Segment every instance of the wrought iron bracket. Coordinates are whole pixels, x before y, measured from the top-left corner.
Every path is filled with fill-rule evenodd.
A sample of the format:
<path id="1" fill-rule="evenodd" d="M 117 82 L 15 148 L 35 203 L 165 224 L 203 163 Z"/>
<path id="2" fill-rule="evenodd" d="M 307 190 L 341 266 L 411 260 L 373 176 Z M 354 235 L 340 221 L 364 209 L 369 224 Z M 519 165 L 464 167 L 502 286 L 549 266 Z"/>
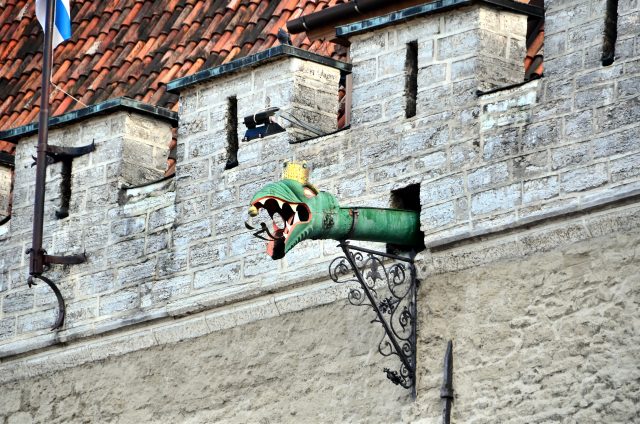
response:
<path id="1" fill-rule="evenodd" d="M 67 159 L 71 159 L 82 156 L 91 152 L 95 151 L 95 142 L 90 143 L 92 144 L 78 147 L 69 147 L 50 145 L 47 146 L 47 156 L 52 159 L 54 163 Z"/>
<path id="2" fill-rule="evenodd" d="M 86 253 L 75 255 L 60 256 L 44 255 L 44 263 L 48 265 L 53 264 L 71 265 L 84 263 L 86 260 Z"/>
<path id="3" fill-rule="evenodd" d="M 76 158 L 95 151 L 95 142 L 90 143 L 92 144 L 78 147 L 67 147 L 63 146 L 47 145 L 46 151 L 47 165 L 51 165 L 59 162 Z M 36 157 L 32 156 L 33 160 L 32 167 L 36 165 Z"/>
<path id="4" fill-rule="evenodd" d="M 53 264 L 69 265 L 80 264 L 85 262 L 87 258 L 86 253 L 74 255 L 63 256 L 47 255 L 45 250 L 42 249 L 31 256 L 31 261 L 35 262 L 32 269 L 43 269 L 47 270 Z M 33 279 L 38 279 L 43 281 L 51 288 L 55 295 L 58 303 L 58 316 L 54 324 L 51 329 L 52 331 L 60 328 L 63 326 L 66 314 L 66 308 L 64 299 L 58 287 L 53 281 L 39 273 L 34 273 L 29 276 L 27 283 L 31 287 L 38 284 Z M 32 254 L 32 248 L 26 250 L 26 254 Z"/>
<path id="5" fill-rule="evenodd" d="M 415 268 L 413 252 L 409 258 L 350 245 L 348 241 L 341 241 L 339 245 L 345 254 L 331 261 L 329 269 L 330 276 L 333 281 L 339 283 L 358 282 L 360 287 L 350 289 L 348 297 L 350 303 L 357 306 L 368 305 L 374 310 L 376 317 L 372 322 L 379 322 L 385 331 L 378 345 L 378 352 L 384 356 L 397 356 L 401 362 L 398 370 L 383 369 L 389 379 L 395 384 L 411 390 L 414 399 L 416 395 L 415 378 L 416 369 L 417 305 L 416 301 L 418 281 Z"/>
<path id="6" fill-rule="evenodd" d="M 58 302 L 58 316 L 54 324 L 51 329 L 52 331 L 60 328 L 63 326 L 66 314 L 66 308 L 64 299 L 58 287 L 49 279 L 41 275 L 31 275 L 28 279 L 28 286 L 30 287 L 38 284 L 34 282 L 34 277 L 43 281 L 51 288 L 55 295 Z"/>

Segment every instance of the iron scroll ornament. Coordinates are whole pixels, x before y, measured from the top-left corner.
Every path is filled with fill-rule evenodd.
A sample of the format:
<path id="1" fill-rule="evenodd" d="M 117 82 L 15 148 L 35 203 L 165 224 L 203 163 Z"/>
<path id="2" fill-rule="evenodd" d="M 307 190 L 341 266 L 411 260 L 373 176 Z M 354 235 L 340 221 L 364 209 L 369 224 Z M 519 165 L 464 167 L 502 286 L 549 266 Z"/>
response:
<path id="1" fill-rule="evenodd" d="M 417 280 L 413 257 L 407 258 L 350 245 L 346 240 L 339 243 L 345 255 L 334 259 L 329 266 L 329 276 L 335 283 L 359 283 L 359 287 L 351 288 L 348 295 L 349 302 L 356 306 L 369 305 L 374 311 L 377 317 L 371 322 L 379 322 L 383 327 L 384 333 L 378 345 L 378 352 L 386 357 L 396 355 L 402 363 L 396 371 L 384 367 L 384 372 L 393 383 L 412 390 L 412 394 L 415 399 L 416 339 L 417 315 L 416 298 Z"/>

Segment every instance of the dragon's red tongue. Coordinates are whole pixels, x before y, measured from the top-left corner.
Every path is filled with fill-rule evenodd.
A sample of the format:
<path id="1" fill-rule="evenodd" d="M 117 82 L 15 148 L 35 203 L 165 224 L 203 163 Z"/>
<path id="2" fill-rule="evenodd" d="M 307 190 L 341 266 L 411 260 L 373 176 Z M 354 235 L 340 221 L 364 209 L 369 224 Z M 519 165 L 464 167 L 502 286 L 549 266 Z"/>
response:
<path id="1" fill-rule="evenodd" d="M 273 258 L 275 251 L 276 241 L 277 240 L 273 239 L 269 241 L 268 240 L 267 249 L 267 254 L 271 257 Z M 276 238 L 280 238 L 283 237 L 284 231 L 285 230 L 279 229 L 274 223 L 273 228 L 274 232 L 273 234 Z"/>

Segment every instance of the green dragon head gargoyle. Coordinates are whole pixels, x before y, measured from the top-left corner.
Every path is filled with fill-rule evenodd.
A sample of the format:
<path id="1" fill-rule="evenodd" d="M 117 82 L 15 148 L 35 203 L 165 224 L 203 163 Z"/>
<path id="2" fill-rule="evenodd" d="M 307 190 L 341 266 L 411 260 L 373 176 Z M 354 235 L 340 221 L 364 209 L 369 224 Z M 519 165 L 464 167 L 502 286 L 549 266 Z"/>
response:
<path id="1" fill-rule="evenodd" d="M 257 192 L 250 201 L 249 215 L 253 217 L 258 215 L 261 209 L 265 209 L 272 220 L 272 230 L 268 230 L 267 224 L 261 223 L 262 229 L 255 234 L 259 237 L 264 231 L 268 236 L 267 253 L 274 259 L 280 259 L 298 243 L 305 239 L 313 239 L 322 238 L 328 228 L 322 223 L 326 221 L 326 216 L 331 216 L 340 208 L 334 196 L 325 192 L 319 192 L 308 180 L 309 169 L 307 163 L 284 162 L 283 180 L 268 184 Z M 247 224 L 250 229 L 254 228 Z"/>
<path id="2" fill-rule="evenodd" d="M 307 239 L 326 239 L 343 240 L 347 239 L 386 242 L 397 245 L 416 246 L 421 243 L 422 237 L 419 228 L 419 217 L 417 211 L 361 207 L 341 207 L 334 196 L 324 191 L 319 191 L 308 182 L 309 168 L 307 163 L 284 162 L 283 180 L 268 184 L 257 192 L 252 198 L 248 212 L 251 217 L 256 217 L 262 210 L 266 211 L 272 221 L 271 230 L 265 222 L 260 223 L 261 228 L 253 235 L 267 241 L 267 254 L 274 259 L 282 259 L 297 243 Z M 244 223 L 250 231 L 257 229 L 248 221 Z"/>

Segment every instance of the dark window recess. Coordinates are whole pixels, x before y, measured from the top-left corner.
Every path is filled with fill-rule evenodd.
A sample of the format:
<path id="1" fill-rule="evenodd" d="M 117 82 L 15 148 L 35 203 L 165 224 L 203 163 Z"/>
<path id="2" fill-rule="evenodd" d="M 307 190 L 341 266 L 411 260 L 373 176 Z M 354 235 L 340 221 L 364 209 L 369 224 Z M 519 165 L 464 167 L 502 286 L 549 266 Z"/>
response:
<path id="1" fill-rule="evenodd" d="M 618 3 L 618 0 L 607 0 L 606 6 L 603 45 L 603 52 L 601 60 L 603 66 L 609 66 L 615 61 L 615 47 L 617 36 Z"/>
<path id="2" fill-rule="evenodd" d="M 407 44 L 405 66 L 406 77 L 405 84 L 405 94 L 406 100 L 405 113 L 406 119 L 416 115 L 417 90 L 418 64 L 418 46 L 417 41 L 413 41 Z"/>
<path id="3" fill-rule="evenodd" d="M 173 127 L 172 130 L 172 138 L 169 144 L 169 153 L 167 159 L 167 166 L 164 175 L 166 176 L 175 175 L 176 170 L 177 156 L 177 128 Z"/>
<path id="4" fill-rule="evenodd" d="M 340 129 L 344 128 L 350 124 L 349 119 L 350 98 L 350 85 L 348 81 L 351 75 L 341 70 L 341 74 L 339 82 L 338 93 L 339 106 L 338 113 L 338 123 L 337 128 Z"/>
<path id="5" fill-rule="evenodd" d="M 543 58 L 544 32 L 544 17 L 529 16 L 528 20 L 526 42 L 526 55 L 524 61 L 525 74 L 524 81 L 527 82 L 536 79 L 541 78 L 544 70 Z M 544 0 L 530 0 L 528 4 L 539 8 L 544 12 Z"/>
<path id="6" fill-rule="evenodd" d="M 225 169 L 230 169 L 238 166 L 238 161 L 237 156 L 239 147 L 237 131 L 238 131 L 238 120 L 237 115 L 238 111 L 237 106 L 237 98 L 233 96 L 228 99 L 226 122 L 227 144 L 227 161 Z"/>
<path id="7" fill-rule="evenodd" d="M 55 214 L 58 219 L 63 219 L 69 217 L 69 209 L 71 197 L 72 163 L 72 158 L 66 158 L 61 161 L 61 171 L 60 194 L 61 197 L 59 209 L 55 211 Z"/>
<path id="8" fill-rule="evenodd" d="M 412 184 L 403 188 L 391 191 L 390 204 L 391 208 L 410 210 L 420 213 L 421 209 L 420 198 L 420 184 Z M 406 247 L 396 246 L 388 244 L 387 247 L 387 252 L 392 253 L 405 250 L 406 252 Z M 422 243 L 416 249 L 417 252 L 424 250 L 426 246 Z"/>
<path id="9" fill-rule="evenodd" d="M 12 204 L 13 196 L 13 190 L 15 174 L 14 167 L 15 169 L 15 160 L 14 155 L 0 150 L 0 166 L 8 167 L 11 171 L 11 177 L 10 188 L 8 193 L 4 193 L 5 196 L 8 196 L 7 203 L 8 201 L 7 208 L 4 212 L 0 208 L 0 227 L 11 219 Z M 4 217 L 2 216 L 3 212 L 4 213 L 8 214 Z"/>

